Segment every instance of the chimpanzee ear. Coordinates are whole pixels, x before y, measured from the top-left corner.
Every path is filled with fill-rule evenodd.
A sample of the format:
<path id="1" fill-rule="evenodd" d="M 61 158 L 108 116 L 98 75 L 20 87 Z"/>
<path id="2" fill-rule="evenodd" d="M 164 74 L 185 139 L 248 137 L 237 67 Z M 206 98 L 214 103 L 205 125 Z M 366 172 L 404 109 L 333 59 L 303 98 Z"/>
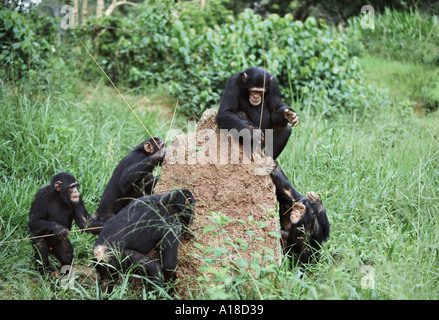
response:
<path id="1" fill-rule="evenodd" d="M 154 150 L 153 145 L 149 142 L 145 142 L 144 144 L 144 148 L 145 152 L 149 153 L 149 154 L 154 152 Z"/>
<path id="2" fill-rule="evenodd" d="M 243 72 L 241 77 L 244 84 L 245 82 L 246 84 L 248 77 L 248 75 L 244 72 Z"/>
<path id="3" fill-rule="evenodd" d="M 272 81 L 274 78 L 274 76 L 272 75 L 269 80 L 269 82 L 273 82 Z"/>
<path id="4" fill-rule="evenodd" d="M 60 181 L 56 181 L 54 185 L 55 186 L 55 190 L 58 192 L 60 192 L 62 186 L 62 182 Z"/>

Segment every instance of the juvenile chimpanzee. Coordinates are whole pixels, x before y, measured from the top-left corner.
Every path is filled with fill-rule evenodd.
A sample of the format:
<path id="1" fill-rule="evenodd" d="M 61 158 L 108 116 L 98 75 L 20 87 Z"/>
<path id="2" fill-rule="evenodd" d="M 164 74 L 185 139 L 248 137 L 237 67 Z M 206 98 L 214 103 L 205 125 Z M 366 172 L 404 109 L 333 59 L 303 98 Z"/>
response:
<path id="1" fill-rule="evenodd" d="M 96 212 L 91 218 L 90 227 L 102 226 L 104 222 L 116 214 L 130 202 L 134 198 L 138 198 L 145 195 L 151 194 L 154 187 L 159 178 L 154 178 L 153 171 L 156 166 L 160 165 L 164 158 L 166 150 L 164 141 L 157 137 L 149 139 L 135 147 L 128 155 L 121 160 L 114 170 L 101 198 L 100 204 Z M 93 233 L 99 233 L 101 229 L 97 229 L 90 231 Z"/>
<path id="2" fill-rule="evenodd" d="M 53 253 L 63 266 L 72 264 L 74 250 L 68 238 L 73 219 L 81 229 L 86 227 L 89 215 L 85 208 L 84 203 L 78 191 L 78 183 L 73 175 L 65 171 L 54 176 L 50 184 L 39 189 L 36 194 L 34 200 L 31 205 L 28 225 L 31 231 L 32 237 L 44 235 L 53 235 L 46 237 L 32 239 L 38 269 L 42 274 L 47 271 L 51 271 L 49 260 L 49 253 Z"/>
<path id="3" fill-rule="evenodd" d="M 98 262 L 105 262 L 105 264 L 98 264 L 97 268 L 101 283 L 111 279 L 107 290 L 111 293 L 117 273 L 114 269 L 124 271 L 136 265 L 136 271 L 147 275 L 149 279 L 158 285 L 162 285 L 162 271 L 165 282 L 174 280 L 178 250 L 183 229 L 191 223 L 194 211 L 195 200 L 191 192 L 186 189 L 176 189 L 161 195 L 151 195 L 132 200 L 129 205 L 105 223 L 104 227 L 94 245 L 93 253 Z M 147 256 L 155 248 L 159 253 L 160 261 L 154 260 Z M 107 267 L 108 264 L 114 267 L 113 270 Z"/>
<path id="4" fill-rule="evenodd" d="M 228 79 L 222 98 L 217 116 L 217 122 L 220 129 L 236 129 L 240 131 L 245 128 L 251 131 L 252 143 L 260 143 L 264 144 L 265 133 L 267 129 L 273 129 L 273 149 L 266 149 L 266 155 L 276 159 L 280 154 L 284 148 L 291 133 L 291 128 L 288 123 L 295 127 L 298 123 L 298 115 L 293 109 L 285 105 L 281 102 L 280 93 L 276 79 L 269 73 L 265 69 L 253 67 L 237 74 Z M 255 140 L 262 133 L 262 140 Z"/>
<path id="5" fill-rule="evenodd" d="M 304 198 L 298 191 L 294 189 L 282 170 L 278 165 L 270 175 L 276 187 L 276 194 L 279 205 L 279 210 L 282 238 L 285 251 L 294 261 L 297 257 L 301 263 L 306 263 L 311 261 L 321 244 L 329 238 L 330 228 L 330 224 L 326 215 L 326 210 L 317 194 L 313 192 L 308 192 Z"/>

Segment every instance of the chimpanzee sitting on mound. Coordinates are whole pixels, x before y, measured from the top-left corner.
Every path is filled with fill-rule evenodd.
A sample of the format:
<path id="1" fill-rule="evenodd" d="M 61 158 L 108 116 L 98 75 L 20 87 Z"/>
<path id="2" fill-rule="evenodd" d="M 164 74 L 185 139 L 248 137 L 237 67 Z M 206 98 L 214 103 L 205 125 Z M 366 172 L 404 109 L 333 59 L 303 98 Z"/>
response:
<path id="1" fill-rule="evenodd" d="M 186 189 L 176 189 L 161 195 L 151 195 L 132 200 L 128 206 L 124 208 L 116 215 L 105 223 L 104 227 L 94 245 L 93 253 L 98 262 L 104 262 L 114 267 L 113 270 L 102 264 L 97 264 L 97 270 L 100 276 L 101 283 L 108 279 L 111 280 L 106 291 L 111 292 L 117 277 L 117 270 L 125 271 L 134 266 L 139 273 L 146 274 L 151 281 L 158 285 L 162 285 L 162 271 L 165 282 L 174 281 L 178 250 L 183 229 L 191 223 L 194 211 L 195 200 L 191 192 Z M 146 255 L 154 249 L 158 250 L 160 261 L 154 260 Z"/>
<path id="2" fill-rule="evenodd" d="M 154 178 L 153 171 L 156 166 L 160 165 L 164 158 L 166 151 L 165 142 L 159 138 L 150 138 L 136 147 L 124 158 L 120 162 L 114 170 L 111 178 L 107 185 L 101 198 L 100 204 L 96 212 L 91 218 L 89 227 L 96 227 L 101 226 L 110 218 L 115 215 L 123 208 L 134 198 L 138 198 L 145 195 L 151 194 L 159 178 Z M 102 229 L 95 229 L 90 231 L 95 234 L 99 233 Z"/>
<path id="3" fill-rule="evenodd" d="M 62 172 L 54 176 L 50 184 L 39 189 L 36 194 L 30 208 L 28 225 L 33 237 L 45 235 L 52 235 L 31 240 L 35 253 L 35 259 L 37 263 L 37 268 L 42 274 L 50 270 L 49 253 L 53 253 L 63 266 L 72 264 L 74 250 L 68 238 L 73 219 L 81 229 L 85 228 L 89 215 L 85 208 L 84 203 L 77 189 L 78 183 L 72 174 L 66 172 Z"/>
<path id="4" fill-rule="evenodd" d="M 291 108 L 285 105 L 281 102 L 280 93 L 276 79 L 264 69 L 255 67 L 248 69 L 233 76 L 228 79 L 221 101 L 217 116 L 217 124 L 220 129 L 236 129 L 240 131 L 244 129 L 250 130 L 253 148 L 255 150 L 254 144 L 258 143 L 266 147 L 266 155 L 276 159 L 280 154 L 286 145 L 291 133 L 291 128 L 288 123 L 292 126 L 297 126 L 299 119 L 297 113 Z M 264 141 L 267 129 L 273 129 L 273 141 Z M 273 143 L 272 148 L 267 148 L 267 143 Z"/>
<path id="5" fill-rule="evenodd" d="M 330 224 L 326 215 L 326 210 L 317 194 L 313 192 L 308 192 L 304 198 L 298 191 L 294 189 L 281 168 L 277 165 L 276 169 L 271 173 L 271 177 L 276 187 L 276 194 L 279 205 L 279 210 L 282 240 L 285 252 L 288 255 L 294 260 L 298 258 L 301 263 L 307 263 L 316 257 L 316 251 L 320 248 L 321 244 L 329 238 L 330 228 Z"/>

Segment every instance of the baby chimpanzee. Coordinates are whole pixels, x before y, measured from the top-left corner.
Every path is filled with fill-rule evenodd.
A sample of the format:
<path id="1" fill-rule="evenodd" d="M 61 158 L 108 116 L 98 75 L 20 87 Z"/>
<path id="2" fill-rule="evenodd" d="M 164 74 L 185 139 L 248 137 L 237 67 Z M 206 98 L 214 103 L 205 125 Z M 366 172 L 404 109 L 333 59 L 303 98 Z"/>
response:
<path id="1" fill-rule="evenodd" d="M 32 203 L 29 215 L 29 221 L 28 225 L 31 231 L 32 237 L 50 235 L 32 240 L 38 270 L 42 273 L 50 270 L 49 253 L 53 253 L 63 266 L 72 264 L 73 256 L 73 248 L 68 238 L 73 219 L 81 229 L 86 227 L 89 215 L 85 208 L 84 203 L 77 189 L 78 183 L 73 175 L 65 171 L 54 176 L 50 184 L 38 190 Z"/>
<path id="2" fill-rule="evenodd" d="M 123 208 L 130 203 L 132 199 L 151 194 L 158 179 L 153 177 L 153 171 L 156 166 L 160 165 L 164 158 L 166 151 L 165 142 L 159 138 L 149 138 L 149 139 L 135 147 L 127 156 L 123 158 L 114 170 L 112 176 L 105 189 L 96 213 L 92 215 L 89 227 L 98 227 L 103 225 L 103 223 L 116 214 Z M 100 232 L 101 228 L 90 231 L 95 234 Z"/>
<path id="3" fill-rule="evenodd" d="M 276 187 L 276 193 L 279 204 L 279 210 L 282 240 L 286 255 L 291 255 L 292 260 L 298 258 L 301 263 L 305 263 L 310 262 L 323 242 L 329 238 L 330 224 L 326 215 L 326 210 L 317 194 L 313 192 L 308 192 L 304 198 L 298 191 L 294 189 L 281 168 L 277 165 L 276 169 L 271 173 L 271 177 Z"/>

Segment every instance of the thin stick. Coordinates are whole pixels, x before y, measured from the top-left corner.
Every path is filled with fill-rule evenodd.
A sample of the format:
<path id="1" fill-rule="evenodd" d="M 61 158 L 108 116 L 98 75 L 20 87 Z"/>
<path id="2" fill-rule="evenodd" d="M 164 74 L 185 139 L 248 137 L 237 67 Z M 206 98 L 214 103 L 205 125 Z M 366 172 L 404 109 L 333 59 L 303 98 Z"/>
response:
<path id="1" fill-rule="evenodd" d="M 120 91 L 100 65 L 92 55 L 84 44 L 81 39 L 78 38 L 78 39 L 86 51 L 93 60 L 98 66 L 115 89 L 122 98 L 124 102 L 125 102 L 141 124 L 155 143 L 158 148 L 160 149 L 159 145 L 157 143 L 152 135 L 140 119 L 131 106 L 127 101 Z"/>
<path id="2" fill-rule="evenodd" d="M 170 127 L 166 136 L 165 142 L 167 142 L 169 137 L 169 135 L 173 125 L 173 123 L 178 106 L 179 102 L 177 99 L 176 107 L 175 105 L 173 116 L 171 122 Z M 153 194 L 156 184 L 156 180 L 157 176 L 154 176 L 153 185 L 151 192 L 151 194 Z"/>
<path id="3" fill-rule="evenodd" d="M 262 100 L 261 111 L 260 116 L 259 129 L 261 129 L 262 123 L 262 118 L 264 106 L 265 87 L 266 85 L 265 83 L 266 79 L 265 62 L 265 53 L 264 38 L 263 40 L 263 53 L 264 71 L 264 78 L 263 87 L 264 91 L 262 93 Z"/>
<path id="4" fill-rule="evenodd" d="M 29 240 L 53 236 L 56 234 L 48 234 L 44 235 L 36 236 L 26 238 L 11 240 L 0 242 L 0 245 L 3 244 L 16 242 L 21 241 Z M 88 228 L 80 229 L 69 231 L 71 233 L 83 231 L 85 231 L 97 229 L 102 229 L 103 227 L 104 226 L 101 226 L 97 227 L 92 227 Z"/>
<path id="5" fill-rule="evenodd" d="M 178 99 L 174 110 L 174 111 L 170 126 L 170 127 L 167 134 L 165 141 L 167 142 L 169 137 L 170 132 L 172 129 L 173 124 L 176 112 L 178 107 L 179 102 Z"/>

